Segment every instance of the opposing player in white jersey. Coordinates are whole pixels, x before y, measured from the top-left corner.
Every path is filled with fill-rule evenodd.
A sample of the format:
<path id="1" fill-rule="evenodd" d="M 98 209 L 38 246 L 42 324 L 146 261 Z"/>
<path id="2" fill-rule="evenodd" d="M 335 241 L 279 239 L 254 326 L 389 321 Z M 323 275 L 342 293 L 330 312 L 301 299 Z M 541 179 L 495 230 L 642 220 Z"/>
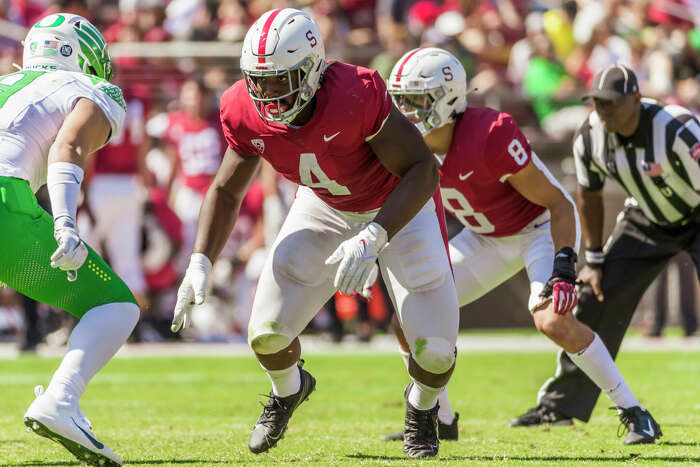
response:
<path id="1" fill-rule="evenodd" d="M 59 443 L 79 459 L 91 465 L 121 466 L 121 460 L 92 433 L 90 423 L 81 410 L 79 402 L 87 384 L 124 343 L 138 320 L 139 310 L 132 294 L 124 283 L 97 254 L 82 241 L 76 226 L 76 212 L 85 157 L 109 142 L 120 131 L 125 115 L 125 106 L 121 90 L 109 83 L 112 67 L 102 34 L 84 18 L 69 14 L 53 14 L 42 19 L 31 28 L 24 42 L 23 67 L 19 72 L 0 77 L 0 236 L 3 240 L 0 250 L 0 281 L 29 297 L 64 310 L 80 319 L 71 335 L 66 354 L 45 392 L 40 385 L 35 390 L 37 396 L 24 415 L 25 424 L 36 433 Z M 33 192 L 47 183 L 54 219 L 38 206 Z"/>
<path id="2" fill-rule="evenodd" d="M 389 80 L 388 88 L 398 106 L 420 129 L 428 146 L 437 154 L 444 155 L 440 169 L 440 188 L 444 207 L 467 227 L 448 242 L 460 307 L 471 303 L 525 267 L 530 280 L 530 296 L 528 306 L 537 329 L 566 351 L 572 360 L 608 395 L 618 408 L 621 420 L 628 430 L 626 444 L 654 441 L 660 434 L 657 424 L 634 397 L 599 336 L 570 313 L 577 305 L 575 264 L 580 241 L 579 221 L 573 201 L 530 148 L 528 142 L 510 115 L 488 108 L 467 108 L 467 83 L 465 70 L 457 59 L 448 52 L 435 47 L 411 50 L 396 63 Z M 441 438 L 457 438 L 456 421 L 445 389 L 440 395 L 439 432 Z M 403 353 L 407 350 L 400 326 L 395 326 Z M 399 439 L 400 433 L 384 439 Z"/>

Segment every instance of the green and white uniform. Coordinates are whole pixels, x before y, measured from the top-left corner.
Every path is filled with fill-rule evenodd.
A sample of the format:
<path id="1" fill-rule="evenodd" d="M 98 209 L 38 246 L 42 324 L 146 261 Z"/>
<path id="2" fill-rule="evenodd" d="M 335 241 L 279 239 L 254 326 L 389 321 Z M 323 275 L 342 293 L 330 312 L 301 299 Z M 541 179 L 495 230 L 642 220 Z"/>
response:
<path id="1" fill-rule="evenodd" d="M 38 205 L 34 194 L 46 181 L 49 149 L 64 121 L 79 99 L 86 98 L 99 105 L 111 125 L 110 139 L 119 133 L 125 117 L 125 106 L 121 90 L 103 79 L 82 73 L 58 70 L 49 72 L 35 71 L 22 71 L 0 77 L 0 240 L 0 280 L 16 290 L 32 298 L 64 310 L 77 317 L 98 305 L 117 302 L 135 302 L 132 294 L 123 282 L 91 248 L 88 258 L 78 272 L 78 279 L 74 282 L 67 282 L 65 271 L 50 267 L 50 257 L 57 247 L 53 234 L 53 219 Z"/>

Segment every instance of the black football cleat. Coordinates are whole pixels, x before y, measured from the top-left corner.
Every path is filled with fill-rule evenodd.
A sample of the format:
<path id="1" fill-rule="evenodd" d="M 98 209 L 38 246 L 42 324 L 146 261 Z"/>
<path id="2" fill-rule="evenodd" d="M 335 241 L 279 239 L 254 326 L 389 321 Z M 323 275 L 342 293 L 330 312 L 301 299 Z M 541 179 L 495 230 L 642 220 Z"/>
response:
<path id="1" fill-rule="evenodd" d="M 414 458 L 435 457 L 439 452 L 438 424 L 437 417 L 439 405 L 437 403 L 432 409 L 426 410 L 420 410 L 412 406 L 408 400 L 408 395 L 413 384 L 412 382 L 405 387 L 404 396 L 406 403 L 405 424 L 403 440 L 403 449 L 405 454 L 409 457 Z"/>
<path id="2" fill-rule="evenodd" d="M 301 403 L 308 399 L 310 394 L 315 390 L 316 380 L 310 373 L 302 369 L 303 361 L 298 364 L 301 378 L 301 386 L 299 391 L 295 394 L 284 397 L 280 397 L 270 392 L 268 402 L 263 406 L 263 410 L 254 427 L 249 439 L 249 448 L 251 452 L 258 454 L 266 451 L 275 446 L 279 440 L 283 437 L 292 414 Z"/>
<path id="3" fill-rule="evenodd" d="M 625 409 L 617 407 L 610 408 L 618 410 L 621 424 L 620 427 L 623 430 L 618 429 L 618 438 L 627 430 L 627 435 L 624 440 L 624 445 L 645 444 L 654 443 L 656 439 L 660 438 L 662 434 L 659 424 L 654 419 L 649 412 L 638 406 Z"/>
<path id="4" fill-rule="evenodd" d="M 509 424 L 510 427 L 529 427 L 542 425 L 546 424 L 556 426 L 569 426 L 573 425 L 573 420 L 558 412 L 541 404 L 540 404 L 532 408 L 522 415 L 512 419 Z"/>
<path id="5" fill-rule="evenodd" d="M 438 417 L 438 436 L 440 440 L 447 441 L 454 441 L 458 440 L 458 425 L 459 413 L 455 413 L 453 421 L 451 424 L 443 423 Z M 404 430 L 381 436 L 381 439 L 385 441 L 403 441 L 404 437 Z"/>

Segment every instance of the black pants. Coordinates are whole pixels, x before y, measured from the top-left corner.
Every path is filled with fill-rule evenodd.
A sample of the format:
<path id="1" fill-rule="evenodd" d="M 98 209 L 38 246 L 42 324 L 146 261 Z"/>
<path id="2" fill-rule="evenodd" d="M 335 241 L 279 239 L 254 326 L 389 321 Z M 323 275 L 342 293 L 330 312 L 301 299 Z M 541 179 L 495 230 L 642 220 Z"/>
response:
<path id="1" fill-rule="evenodd" d="M 577 318 L 597 332 L 611 354 L 615 358 L 635 310 L 642 296 L 650 284 L 662 271 L 670 259 L 683 250 L 691 255 L 700 281 L 700 221 L 696 218 L 695 222 L 680 228 L 664 229 L 651 222 L 638 207 L 628 207 L 616 225 L 611 236 L 603 267 L 602 286 L 604 301 L 598 302 L 590 287 L 584 287 L 580 292 Z M 565 415 L 585 421 L 589 420 L 601 390 L 561 351 L 558 357 L 557 374 L 541 388 L 539 402 Z"/>

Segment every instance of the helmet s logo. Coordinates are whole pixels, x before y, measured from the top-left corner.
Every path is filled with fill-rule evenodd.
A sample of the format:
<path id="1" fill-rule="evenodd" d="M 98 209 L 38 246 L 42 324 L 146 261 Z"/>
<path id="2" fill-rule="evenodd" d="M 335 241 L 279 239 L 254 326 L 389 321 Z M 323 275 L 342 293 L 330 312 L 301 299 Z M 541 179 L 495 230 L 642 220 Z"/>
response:
<path id="1" fill-rule="evenodd" d="M 454 78 L 450 67 L 449 66 L 445 66 L 442 68 L 442 72 L 445 78 L 445 81 L 452 81 Z"/>
<path id="2" fill-rule="evenodd" d="M 66 44 L 65 44 L 61 46 L 60 51 L 61 55 L 62 55 L 65 57 L 67 57 L 71 55 L 72 53 L 72 48 L 70 45 Z"/>
<path id="3" fill-rule="evenodd" d="M 317 40 L 313 34 L 314 33 L 310 30 L 308 30 L 306 34 L 306 37 L 310 44 L 312 48 L 316 46 L 317 44 Z"/>

